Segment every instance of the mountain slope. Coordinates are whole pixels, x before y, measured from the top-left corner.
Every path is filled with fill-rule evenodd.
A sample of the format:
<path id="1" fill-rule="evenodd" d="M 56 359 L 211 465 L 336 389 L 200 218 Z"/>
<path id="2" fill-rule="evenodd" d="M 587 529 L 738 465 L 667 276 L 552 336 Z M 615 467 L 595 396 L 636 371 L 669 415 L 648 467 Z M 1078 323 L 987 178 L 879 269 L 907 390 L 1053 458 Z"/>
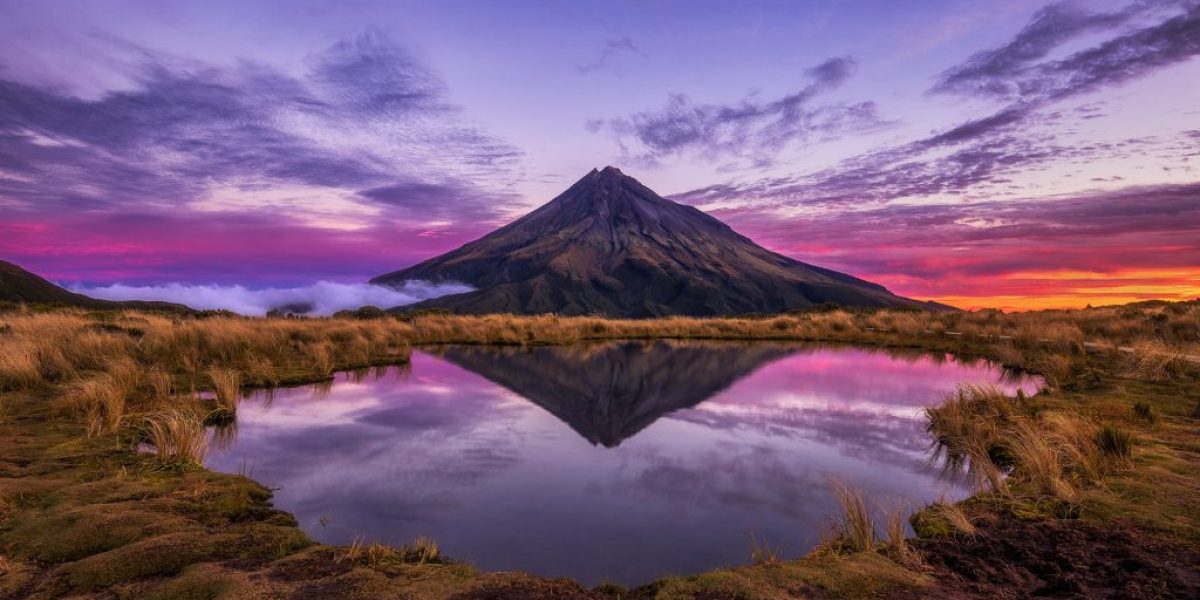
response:
<path id="1" fill-rule="evenodd" d="M 192 312 L 190 308 L 179 304 L 155 301 L 126 301 L 120 302 L 96 299 L 69 291 L 48 281 L 37 275 L 9 262 L 0 261 L 0 302 L 23 304 L 50 304 L 95 309 L 131 309 L 158 310 L 174 312 Z"/>
<path id="2" fill-rule="evenodd" d="M 476 287 L 476 291 L 428 300 L 405 309 L 443 308 L 462 313 L 521 313 L 598 314 L 617 317 L 642 317 L 672 315 L 725 315 L 780 312 L 829 303 L 860 307 L 946 308 L 895 296 L 883 287 L 842 273 L 810 265 L 764 249 L 720 221 L 695 208 L 669 201 L 613 167 L 590 172 L 555 199 L 512 223 L 458 249 L 406 269 L 376 277 L 371 283 L 396 286 L 407 280 L 456 281 Z"/>

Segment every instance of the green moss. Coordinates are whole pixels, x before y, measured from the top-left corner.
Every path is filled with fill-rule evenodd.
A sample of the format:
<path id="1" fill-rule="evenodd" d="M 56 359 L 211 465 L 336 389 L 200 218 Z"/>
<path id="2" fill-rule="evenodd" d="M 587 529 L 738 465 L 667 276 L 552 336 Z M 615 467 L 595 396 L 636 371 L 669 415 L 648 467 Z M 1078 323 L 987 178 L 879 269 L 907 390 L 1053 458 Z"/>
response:
<path id="1" fill-rule="evenodd" d="M 163 583 L 151 587 L 147 590 L 141 590 L 130 596 L 145 600 L 215 600 L 235 587 L 235 581 L 229 577 L 202 567 L 189 567 L 178 576 Z"/>
<path id="2" fill-rule="evenodd" d="M 205 558 L 220 556 L 220 552 L 231 540 L 224 536 L 204 535 L 198 532 L 181 532 L 146 539 L 65 565 L 63 571 L 72 588 L 84 591 L 100 590 L 116 584 L 150 576 L 176 574 L 184 568 Z"/>
<path id="3" fill-rule="evenodd" d="M 275 525 L 255 523 L 247 528 L 241 533 L 231 549 L 239 558 L 262 558 L 277 559 L 285 557 L 314 543 L 309 537 L 293 525 Z"/>
<path id="4" fill-rule="evenodd" d="M 95 506 L 48 514 L 38 513 L 22 517 L 11 530 L 2 536 L 5 544 L 15 555 L 53 563 L 68 562 L 124 546 L 141 538 L 179 526 L 178 520 L 165 519 L 164 515 L 121 507 Z"/>
<path id="5" fill-rule="evenodd" d="M 929 538 L 949 536 L 955 533 L 956 529 L 941 515 L 934 511 L 926 509 L 915 513 L 911 515 L 909 521 L 917 537 L 922 538 Z"/>
<path id="6" fill-rule="evenodd" d="M 910 570 L 878 554 L 859 553 L 847 556 L 821 555 L 767 565 L 730 569 L 722 569 L 691 576 L 664 579 L 642 590 L 656 600 L 692 599 L 698 595 L 753 600 L 789 597 L 827 596 L 850 599 L 883 597 L 908 593 L 913 596 L 934 583 L 926 576 Z"/>

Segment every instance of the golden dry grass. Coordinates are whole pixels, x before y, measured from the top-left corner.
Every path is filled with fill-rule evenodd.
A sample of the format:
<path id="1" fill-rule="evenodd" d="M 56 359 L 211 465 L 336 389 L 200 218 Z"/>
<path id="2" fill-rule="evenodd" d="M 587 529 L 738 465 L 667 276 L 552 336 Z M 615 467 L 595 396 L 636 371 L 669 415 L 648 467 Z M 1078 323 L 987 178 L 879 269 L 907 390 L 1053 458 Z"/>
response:
<path id="1" fill-rule="evenodd" d="M 850 552 L 865 552 L 874 550 L 876 543 L 875 525 L 862 492 L 850 485 L 837 480 L 831 480 L 830 485 L 841 511 L 836 527 L 836 536 L 841 549 Z"/>
<path id="2" fill-rule="evenodd" d="M 1077 500 L 1077 489 L 1071 484 L 1062 460 L 1062 456 L 1051 438 L 1049 431 L 1026 418 L 1020 418 L 1005 431 L 1004 443 L 1014 463 L 1014 475 L 1018 475 L 1033 485 L 1035 490 L 1042 494 L 1070 502 Z"/>
<path id="3" fill-rule="evenodd" d="M 761 537 L 752 533 L 750 534 L 751 554 L 751 559 L 754 565 L 769 565 L 779 563 L 781 559 L 779 551 L 773 546 L 768 541 L 765 537 Z"/>
<path id="4" fill-rule="evenodd" d="M 227 368 L 213 367 L 208 370 L 207 374 L 215 394 L 218 407 L 229 411 L 236 411 L 240 395 L 242 375 L 239 371 Z"/>
<path id="5" fill-rule="evenodd" d="M 919 561 L 918 555 L 909 544 L 907 538 L 907 522 L 909 515 L 906 504 L 902 500 L 885 509 L 885 529 L 884 550 L 887 555 L 898 563 L 908 565 Z"/>
<path id="6" fill-rule="evenodd" d="M 204 426 L 194 413 L 176 409 L 167 409 L 144 416 L 144 429 L 145 437 L 159 463 L 164 466 L 179 467 L 193 467 L 202 465 L 207 451 L 207 439 Z"/>
<path id="7" fill-rule="evenodd" d="M 91 434 L 118 430 L 131 416 L 191 404 L 196 396 L 185 391 L 214 390 L 216 408 L 235 409 L 240 387 L 326 379 L 339 370 L 406 362 L 414 344 L 559 344 L 602 339 L 711 339 L 820 340 L 935 347 L 964 347 L 1043 374 L 1052 388 L 1078 379 L 1088 368 L 1088 349 L 1122 359 L 1131 373 L 1148 378 L 1171 378 L 1194 366 L 1188 355 L 1200 346 L 1200 303 L 1147 303 L 1123 307 L 1011 314 L 989 311 L 944 314 L 903 311 L 824 311 L 763 317 L 729 318 L 676 317 L 648 320 L 513 315 L 292 319 L 215 316 L 194 317 L 135 312 L 90 312 L 66 309 L 43 312 L 26 308 L 0 313 L 0 389 L 40 391 L 53 398 L 61 413 L 82 419 Z M 1112 460 L 1100 452 L 1094 425 L 1039 416 L 1040 404 L 1035 400 L 1005 398 L 994 389 L 965 388 L 929 414 L 931 431 L 948 462 L 968 470 L 978 489 L 1006 493 L 1008 470 L 1063 498 L 1072 496 L 1069 488 L 1096 482 Z"/>
<path id="8" fill-rule="evenodd" d="M 969 536 L 976 535 L 977 529 L 960 505 L 943 499 L 928 508 L 932 515 L 939 519 L 947 525 L 952 532 L 958 533 Z"/>
<path id="9" fill-rule="evenodd" d="M 1091 403 L 1095 387 L 1078 387 L 1097 361 L 1121 366 L 1135 378 L 1175 380 L 1196 367 L 1187 356 L 1200 353 L 1200 304 L 1150 305 L 1008 315 L 993 311 L 953 314 L 841 311 L 736 319 L 610 320 L 590 317 L 426 316 L 409 319 L 262 319 L 225 316 L 198 318 L 139 313 L 40 312 L 24 309 L 0 314 L 0 417 L 9 398 L 19 397 L 21 425 L 30 419 L 28 407 L 48 400 L 87 427 L 52 427 L 62 431 L 87 430 L 107 437 L 56 444 L 55 448 L 95 447 L 114 452 L 110 440 L 128 441 L 132 432 L 143 436 L 155 462 L 171 468 L 200 466 L 207 446 L 194 391 L 210 389 L 221 395 L 212 370 L 227 370 L 248 387 L 321 379 L 338 370 L 405 362 L 412 345 L 431 343 L 537 344 L 623 338 L 821 340 L 929 348 L 985 356 L 1042 373 L 1067 393 L 1013 399 L 986 388 L 962 390 L 931 416 L 930 432 L 959 457 L 959 468 L 976 469 L 977 487 L 994 495 L 968 501 L 974 523 L 961 506 L 942 500 L 917 514 L 934 516 L 947 535 L 970 535 L 989 526 L 984 506 L 1022 507 L 1060 504 L 1041 500 L 1066 498 L 1087 504 L 1076 513 L 1089 518 L 1102 508 L 1122 517 L 1143 509 L 1146 523 L 1171 512 L 1171 502 L 1189 498 L 1178 485 L 1167 500 L 1156 499 L 1163 477 L 1183 478 L 1169 455 L 1195 443 L 1182 437 L 1181 414 L 1167 399 L 1156 399 L 1139 414 L 1132 407 L 1138 392 L 1117 394 L 1109 407 L 1097 408 Z M 844 512 L 838 523 L 838 551 L 870 550 L 821 565 L 849 564 L 855 561 L 904 562 L 902 509 L 885 510 L 880 540 L 862 494 L 849 489 L 838 497 Z M 358 540 L 351 555 L 357 563 L 439 562 L 440 550 L 429 540 L 394 549 Z M 1113 500 L 1136 476 L 1148 481 L 1135 502 Z M 1176 436 L 1174 446 L 1160 445 L 1163 431 Z M 138 477 L 165 475 L 150 468 Z M 797 563 L 785 560 L 771 572 Z M 98 460 L 80 468 L 97 469 Z"/>
<path id="10" fill-rule="evenodd" d="M 378 543 L 365 544 L 363 536 L 356 536 L 350 545 L 334 555 L 335 562 L 347 562 L 361 564 L 374 568 L 387 564 L 423 564 L 438 563 L 442 561 L 441 551 L 437 543 L 430 538 L 424 537 L 416 538 L 412 543 L 397 547 L 393 547 Z"/>

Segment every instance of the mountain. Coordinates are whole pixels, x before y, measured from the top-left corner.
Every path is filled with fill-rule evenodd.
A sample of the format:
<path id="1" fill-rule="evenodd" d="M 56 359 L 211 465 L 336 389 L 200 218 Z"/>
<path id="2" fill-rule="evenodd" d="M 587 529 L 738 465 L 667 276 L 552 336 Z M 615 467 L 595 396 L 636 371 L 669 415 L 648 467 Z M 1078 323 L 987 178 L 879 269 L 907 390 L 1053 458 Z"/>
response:
<path id="1" fill-rule="evenodd" d="M 544 346 L 528 348 L 493 348 L 450 346 L 437 349 L 438 356 L 484 377 L 535 403 L 565 423 L 592 444 L 615 447 L 665 415 L 677 410 L 695 406 L 766 364 L 796 352 L 799 346 L 793 344 L 763 343 L 658 341 L 654 342 L 624 341 L 575 346 Z"/>
<path id="2" fill-rule="evenodd" d="M 506 226 L 450 252 L 405 269 L 376 277 L 371 283 L 396 287 L 409 280 L 450 281 L 471 284 L 475 291 L 431 299 L 396 310 L 445 309 L 460 313 L 555 313 L 567 315 L 596 314 L 614 317 L 646 317 L 670 315 L 708 316 L 782 312 L 830 303 L 850 307 L 903 307 L 929 309 L 950 308 L 896 296 L 882 286 L 838 272 L 800 262 L 763 248 L 700 210 L 665 199 L 614 167 L 593 170 L 552 201 Z"/>
<path id="3" fill-rule="evenodd" d="M 96 299 L 69 291 L 48 281 L 41 277 L 9 262 L 0 261 L 0 302 L 23 304 L 48 304 L 95 309 L 134 309 L 176 312 L 192 312 L 191 308 L 175 303 L 152 301 L 126 301 L 120 302 Z"/>

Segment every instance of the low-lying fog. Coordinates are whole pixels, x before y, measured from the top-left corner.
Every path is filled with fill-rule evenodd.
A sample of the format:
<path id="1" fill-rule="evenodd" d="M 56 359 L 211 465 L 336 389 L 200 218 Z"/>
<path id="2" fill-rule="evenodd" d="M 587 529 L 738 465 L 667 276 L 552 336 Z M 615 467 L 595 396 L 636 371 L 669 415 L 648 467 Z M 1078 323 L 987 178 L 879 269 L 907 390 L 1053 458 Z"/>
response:
<path id="1" fill-rule="evenodd" d="M 287 311 L 322 316 L 346 309 L 353 309 L 369 305 L 386 308 L 410 304 L 423 300 L 473 290 L 469 285 L 455 283 L 432 283 L 424 281 L 406 281 L 399 289 L 364 283 L 339 283 L 327 281 L 319 281 L 313 284 L 301 287 L 253 289 L 238 285 L 199 285 L 176 283 L 151 286 L 134 286 L 119 284 L 104 286 L 66 285 L 71 291 L 95 298 L 122 301 L 132 300 L 165 301 L 178 303 L 202 310 L 224 309 L 245 315 L 263 315 L 275 308 Z"/>

